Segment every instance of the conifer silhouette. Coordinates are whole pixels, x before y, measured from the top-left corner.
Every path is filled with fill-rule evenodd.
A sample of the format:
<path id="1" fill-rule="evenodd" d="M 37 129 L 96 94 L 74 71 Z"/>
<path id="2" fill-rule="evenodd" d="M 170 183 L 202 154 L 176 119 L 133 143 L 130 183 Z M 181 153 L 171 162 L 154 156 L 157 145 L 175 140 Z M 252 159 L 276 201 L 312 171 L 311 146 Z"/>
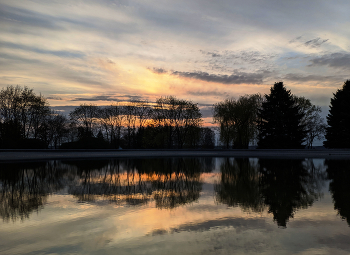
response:
<path id="1" fill-rule="evenodd" d="M 326 130 L 326 140 L 323 145 L 328 148 L 350 148 L 350 80 L 347 80 L 344 84 L 342 89 L 338 89 L 331 101 L 329 113 L 327 117 L 328 126 Z"/>
<path id="2" fill-rule="evenodd" d="M 284 87 L 283 82 L 279 82 L 274 84 L 269 95 L 265 94 L 265 100 L 262 104 L 262 106 L 258 114 L 259 120 L 258 125 L 259 135 L 258 148 L 303 148 L 302 144 L 306 136 L 305 127 L 301 122 L 303 115 L 299 109 L 299 107 L 294 100 L 291 92 Z"/>

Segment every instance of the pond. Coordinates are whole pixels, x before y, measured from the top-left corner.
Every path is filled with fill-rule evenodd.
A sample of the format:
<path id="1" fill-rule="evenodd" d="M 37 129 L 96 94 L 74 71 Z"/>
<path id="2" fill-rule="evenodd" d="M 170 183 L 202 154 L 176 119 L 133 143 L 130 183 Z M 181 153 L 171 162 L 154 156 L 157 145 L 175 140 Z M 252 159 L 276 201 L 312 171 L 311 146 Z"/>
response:
<path id="1" fill-rule="evenodd" d="M 0 163 L 0 254 L 233 254 L 350 254 L 350 160 L 238 158 L 178 158 L 115 159 L 103 160 L 58 160 L 35 162 Z"/>

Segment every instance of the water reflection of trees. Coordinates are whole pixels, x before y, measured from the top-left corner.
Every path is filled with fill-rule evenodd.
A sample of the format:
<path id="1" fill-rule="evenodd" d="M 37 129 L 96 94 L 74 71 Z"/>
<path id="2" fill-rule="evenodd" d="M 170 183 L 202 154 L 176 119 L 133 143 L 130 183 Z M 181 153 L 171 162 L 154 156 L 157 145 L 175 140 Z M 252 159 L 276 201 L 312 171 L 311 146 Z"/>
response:
<path id="1" fill-rule="evenodd" d="M 334 209 L 337 210 L 342 219 L 346 220 L 350 227 L 350 184 L 349 186 L 350 178 L 350 160 L 326 160 L 325 163 L 327 170 L 328 177 L 331 181 L 329 187 L 330 192 L 331 192 L 334 204 Z"/>
<path id="2" fill-rule="evenodd" d="M 62 188 L 63 184 L 60 177 L 65 173 L 57 166 L 57 162 L 54 161 L 49 163 L 23 163 L 1 164 L 0 179 L 0 217 L 5 221 L 28 218 L 32 212 L 40 210 L 46 202 L 47 195 Z"/>
<path id="3" fill-rule="evenodd" d="M 221 176 L 221 182 L 215 186 L 216 195 L 217 201 L 232 206 L 240 206 L 245 211 L 261 212 L 264 207 L 263 198 L 259 186 L 259 175 L 257 162 L 251 162 L 248 158 L 234 159 L 226 158 L 220 166 Z"/>
<path id="4" fill-rule="evenodd" d="M 0 179 L 0 217 L 7 221 L 26 218 L 34 211 L 40 210 L 46 202 L 48 195 L 64 188 L 68 187 L 67 191 L 74 196 L 81 202 L 97 202 L 102 200 L 110 203 L 134 205 L 143 204 L 154 199 L 158 208 L 173 208 L 177 206 L 192 202 L 198 199 L 203 185 L 200 180 L 200 173 L 211 170 L 213 166 L 213 158 L 169 158 L 167 159 L 131 159 L 68 161 L 54 161 L 38 163 L 1 164 Z"/>
<path id="5" fill-rule="evenodd" d="M 289 218 L 293 217 L 296 210 L 310 206 L 321 194 L 320 190 L 324 179 L 323 175 L 311 160 L 281 159 L 259 159 L 258 164 L 248 159 L 226 159 L 221 166 L 222 177 L 220 183 L 215 186 L 217 194 L 217 200 L 230 206 L 239 206 L 246 210 L 256 212 L 261 211 L 264 207 L 268 207 L 268 212 L 273 214 L 273 217 L 279 226 L 286 227 Z"/>
<path id="6" fill-rule="evenodd" d="M 152 162 L 143 162 L 147 166 L 140 168 L 144 173 L 152 177 L 150 180 L 152 187 L 155 201 L 158 208 L 173 208 L 177 206 L 192 202 L 198 199 L 202 188 L 202 184 L 200 181 L 200 174 L 203 172 L 211 171 L 213 167 L 213 158 L 169 158 L 167 159 L 153 159 Z"/>
<path id="7" fill-rule="evenodd" d="M 279 226 L 286 227 L 289 218 L 293 218 L 294 214 L 297 209 L 304 209 L 312 205 L 315 200 L 319 198 L 320 192 L 317 188 L 317 179 L 301 160 L 291 159 L 260 159 L 259 161 L 261 177 L 260 181 L 261 189 L 264 199 L 265 204 L 269 207 L 269 212 L 273 214 L 273 217 Z"/>
<path id="8" fill-rule="evenodd" d="M 95 163 L 100 165 L 99 167 L 89 168 L 81 168 L 80 166 L 81 162 L 64 162 L 77 167 L 77 178 L 75 182 L 71 182 L 69 186 L 68 192 L 79 199 L 80 202 L 91 202 L 102 199 L 119 204 L 126 203 L 126 204 L 135 205 L 147 202 L 150 198 L 150 185 L 146 183 L 142 175 L 138 172 L 133 163 L 128 160 L 110 160 L 110 161 Z"/>
<path id="9" fill-rule="evenodd" d="M 135 159 L 113 160 L 97 169 L 90 171 L 86 170 L 77 172 L 79 176 L 79 181 L 69 187 L 69 192 L 75 196 L 81 201 L 94 201 L 101 198 L 119 204 L 124 203 L 134 205 L 147 203 L 150 199 L 154 199 L 158 208 L 173 208 L 177 206 L 192 202 L 198 199 L 202 186 L 200 179 L 200 172 L 209 171 L 213 168 L 213 158 L 169 158 L 167 159 Z M 73 163 L 65 162 L 71 165 Z"/>
<path id="10" fill-rule="evenodd" d="M 45 203 L 48 195 L 67 187 L 68 193 L 74 196 L 81 202 L 96 202 L 104 201 L 115 204 L 138 205 L 154 201 L 158 208 L 173 208 L 196 201 L 199 197 L 202 189 L 201 173 L 213 171 L 214 165 L 214 158 L 170 158 L 154 159 L 128 159 L 69 161 L 54 161 L 38 163 L 8 164 L 1 164 L 0 179 L 0 217 L 6 220 L 25 219 L 34 211 L 40 210 Z M 222 174 L 220 182 L 215 187 L 217 201 L 232 206 L 239 206 L 245 211 L 260 212 L 267 208 L 279 226 L 285 226 L 296 210 L 312 205 L 314 201 L 320 197 L 320 191 L 324 178 L 319 168 L 314 165 L 312 160 L 272 159 L 251 160 L 247 159 L 223 159 L 220 169 Z M 330 187 L 336 208 L 341 216 L 349 221 L 350 209 L 347 200 L 350 190 L 346 184 L 350 177 L 346 167 L 350 162 L 326 161 L 329 177 L 332 181 Z"/>

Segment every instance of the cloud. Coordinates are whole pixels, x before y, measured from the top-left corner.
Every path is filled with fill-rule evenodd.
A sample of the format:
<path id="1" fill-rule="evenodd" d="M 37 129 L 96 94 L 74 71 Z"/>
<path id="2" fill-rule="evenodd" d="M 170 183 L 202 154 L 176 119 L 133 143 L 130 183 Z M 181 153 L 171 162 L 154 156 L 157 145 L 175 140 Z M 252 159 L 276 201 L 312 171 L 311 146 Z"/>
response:
<path id="1" fill-rule="evenodd" d="M 208 55 L 214 58 L 219 57 L 223 56 L 222 55 L 218 53 L 214 52 L 211 52 L 200 50 L 201 53 L 205 55 Z"/>
<path id="2" fill-rule="evenodd" d="M 268 71 L 257 73 L 253 73 L 237 72 L 233 74 L 229 75 L 223 74 L 210 74 L 206 72 L 197 71 L 193 72 L 187 72 L 173 71 L 171 74 L 179 77 L 195 79 L 209 82 L 213 82 L 225 84 L 262 84 L 265 77 L 269 72 Z"/>
<path id="3" fill-rule="evenodd" d="M 118 99 L 114 98 L 113 98 L 110 96 L 94 96 L 92 97 L 79 97 L 72 100 L 73 101 L 119 101 Z"/>
<path id="4" fill-rule="evenodd" d="M 62 27 L 56 24 L 50 16 L 36 12 L 20 8 L 7 6 L 9 5 L 0 4 L 0 16 L 2 21 L 0 22 L 13 23 L 17 24 L 19 26 L 30 26 L 43 28 L 47 29 L 54 30 L 62 29 Z"/>
<path id="5" fill-rule="evenodd" d="M 319 48 L 320 46 L 330 40 L 328 39 L 323 39 L 319 37 L 312 39 L 306 40 L 305 41 L 304 36 L 299 36 L 289 41 L 290 44 L 297 43 L 302 43 L 298 46 L 304 46 L 310 48 Z"/>
<path id="6" fill-rule="evenodd" d="M 211 90 L 207 91 L 199 90 L 190 90 L 185 92 L 190 95 L 201 96 L 219 96 L 221 97 L 226 96 L 229 94 L 225 91 Z"/>
<path id="7" fill-rule="evenodd" d="M 111 96 L 107 95 L 97 95 L 99 96 L 85 97 L 78 97 L 71 100 L 72 101 L 109 101 L 122 102 L 126 102 L 142 100 L 142 96 L 128 95 Z"/>
<path id="8" fill-rule="evenodd" d="M 76 72 L 65 70 L 58 70 L 60 71 L 56 71 L 56 73 L 59 78 L 71 81 L 85 85 L 87 85 L 100 86 L 104 88 L 111 87 L 109 84 L 99 80 L 97 80 L 93 73 L 86 71 L 82 73 L 83 72 Z"/>
<path id="9" fill-rule="evenodd" d="M 176 71 L 168 71 L 162 68 L 147 68 L 154 73 L 158 74 L 162 74 L 167 73 L 171 75 L 180 77 L 185 78 L 189 78 L 209 82 L 213 82 L 225 84 L 262 84 L 264 78 L 268 76 L 271 72 L 266 70 L 255 73 L 251 73 L 236 71 L 232 75 L 222 74 L 211 74 L 207 72 L 199 71 L 188 72 Z M 190 94 L 194 94 L 198 95 L 200 94 L 204 95 L 216 93 L 218 95 L 222 95 L 226 92 L 217 92 L 211 91 L 207 92 L 201 91 L 192 91 L 194 92 L 189 91 Z"/>
<path id="10" fill-rule="evenodd" d="M 161 74 L 167 73 L 167 71 L 165 69 L 161 68 L 154 68 L 150 69 L 150 67 L 149 70 L 150 70 L 154 73 Z"/>
<path id="11" fill-rule="evenodd" d="M 100 86 L 104 88 L 108 88 L 112 86 L 107 82 L 105 82 L 104 76 L 95 69 L 89 67 L 87 62 L 82 58 L 71 57 L 67 58 L 67 54 L 63 57 L 61 53 L 62 61 L 54 57 L 53 58 L 49 57 L 45 58 L 34 54 L 27 54 L 21 55 L 11 52 L 9 54 L 5 53 L 0 53 L 0 65 L 3 69 L 3 73 L 14 70 L 13 73 L 17 74 L 19 69 L 22 69 L 22 76 L 31 76 L 33 75 L 50 80 L 50 82 L 60 81 L 77 83 L 83 85 Z M 78 59 L 81 65 L 77 68 L 75 64 L 66 60 L 74 60 Z M 51 56 L 56 54 L 50 54 Z"/>
<path id="12" fill-rule="evenodd" d="M 106 62 L 107 60 L 107 63 L 115 65 L 116 63 L 113 61 L 107 58 Z"/>
<path id="13" fill-rule="evenodd" d="M 64 100 L 60 97 L 56 96 L 49 96 L 47 97 L 46 98 L 46 99 L 57 100 Z"/>
<path id="14" fill-rule="evenodd" d="M 327 66 L 335 68 L 347 69 L 350 68 L 350 53 L 348 52 L 339 52 L 337 53 L 328 54 L 318 57 L 314 58 L 310 60 L 311 64 L 308 66 Z"/>
<path id="15" fill-rule="evenodd" d="M 313 39 L 305 42 L 304 45 L 311 48 L 316 48 L 320 47 L 323 43 L 327 42 L 330 39 L 322 39 L 318 37 L 318 38 Z"/>
<path id="16" fill-rule="evenodd" d="M 57 50 L 48 50 L 40 48 L 19 44 L 1 41 L 0 42 L 0 43 L 3 48 L 18 49 L 41 54 L 47 54 L 56 56 L 64 58 L 84 58 L 85 56 L 86 55 L 82 52 L 77 51 Z"/>
<path id="17" fill-rule="evenodd" d="M 289 43 L 293 43 L 299 41 L 300 41 L 303 36 L 299 36 L 289 41 Z"/>
<path id="18" fill-rule="evenodd" d="M 326 83 L 338 74 L 345 76 L 339 71 L 336 75 L 331 67 L 341 66 L 348 69 L 349 57 L 343 56 L 343 60 L 339 57 L 329 55 L 306 55 L 318 48 L 335 52 L 348 47 L 348 36 L 342 27 L 333 24 L 346 24 L 348 17 L 338 10 L 345 10 L 349 3 L 344 0 L 334 10 L 331 3 L 321 0 L 322 4 L 278 2 L 253 0 L 254 4 L 245 2 L 240 3 L 238 8 L 227 0 L 202 4 L 197 1 L 164 2 L 160 1 L 85 1 L 77 3 L 38 0 L 28 4 L 22 1 L 0 1 L 0 35 L 0 43 L 3 49 L 0 54 L 1 74 L 4 78 L 1 84 L 22 84 L 31 86 L 47 95 L 62 95 L 63 101 L 71 99 L 91 101 L 89 102 L 125 100 L 111 95 L 116 91 L 125 94 L 135 94 L 152 93 L 154 97 L 170 93 L 191 97 L 200 102 L 213 102 L 219 98 L 225 97 L 225 92 L 238 94 L 264 92 L 263 86 L 258 88 L 249 86 L 224 86 L 220 84 L 266 84 L 276 77 L 283 78 L 286 73 L 286 78 L 297 82 L 317 81 Z M 192 84 L 200 89 L 186 87 L 179 85 L 180 79 L 171 79 L 176 77 L 192 79 Z M 148 67 L 156 74 L 166 74 L 166 77 L 156 77 L 142 71 Z M 313 94 L 326 93 L 313 87 Z M 327 19 L 322 19 L 324 13 L 336 23 L 331 22 Z M 318 67 L 310 69 L 305 68 L 309 63 Z M 285 45 L 292 37 L 294 45 Z M 200 81 L 206 81 L 213 84 L 205 84 Z M 290 57 L 287 61 L 283 56 Z M 145 80 L 150 84 L 145 86 Z M 310 63 L 305 62 L 312 59 Z"/>
<path id="19" fill-rule="evenodd" d="M 240 61 L 243 63 L 250 63 L 248 64 L 260 63 L 265 62 L 276 57 L 277 55 L 278 54 L 264 53 L 263 53 L 259 51 L 253 51 L 249 50 L 235 51 L 225 50 L 219 53 L 215 52 L 211 52 L 200 50 L 201 54 L 207 55 L 213 58 L 216 58 L 212 61 L 218 62 L 216 61 L 222 61 L 233 60 Z"/>
<path id="20" fill-rule="evenodd" d="M 302 74 L 288 73 L 290 74 L 286 74 L 283 79 L 285 79 L 291 81 L 304 82 L 315 81 L 319 82 L 330 81 L 339 81 L 343 80 L 343 76 L 337 76 L 331 75 L 327 76 L 323 75 L 318 75 L 312 74 L 306 75 Z"/>
<path id="21" fill-rule="evenodd" d="M 216 51 L 208 51 L 200 50 L 200 52 L 205 59 L 202 59 L 201 61 L 206 69 L 207 70 L 227 73 L 231 73 L 238 69 L 241 70 L 265 70 L 275 68 L 273 61 L 279 54 L 268 52 L 264 52 L 256 50 L 246 50 L 234 51 L 230 50 Z"/>

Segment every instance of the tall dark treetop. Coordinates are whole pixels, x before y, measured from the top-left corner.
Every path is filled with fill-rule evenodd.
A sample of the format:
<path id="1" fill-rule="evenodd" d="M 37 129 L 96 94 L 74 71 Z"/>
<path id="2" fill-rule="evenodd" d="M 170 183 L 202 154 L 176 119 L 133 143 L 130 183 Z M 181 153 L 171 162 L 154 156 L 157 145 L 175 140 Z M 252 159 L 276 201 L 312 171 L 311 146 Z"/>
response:
<path id="1" fill-rule="evenodd" d="M 265 94 L 265 100 L 262 104 L 262 106 L 258 114 L 259 119 L 258 126 L 259 132 L 258 139 L 259 137 L 258 146 L 260 148 L 303 148 L 302 144 L 304 141 L 306 135 L 305 128 L 301 123 L 303 116 L 290 91 L 285 88 L 282 81 L 274 84 L 269 95 Z"/>
<path id="2" fill-rule="evenodd" d="M 328 126 L 326 132 L 326 141 L 324 142 L 324 146 L 330 148 L 350 148 L 350 80 L 347 80 L 344 84 L 342 89 L 340 89 L 336 92 L 331 100 L 330 108 L 329 113 L 327 117 Z"/>

